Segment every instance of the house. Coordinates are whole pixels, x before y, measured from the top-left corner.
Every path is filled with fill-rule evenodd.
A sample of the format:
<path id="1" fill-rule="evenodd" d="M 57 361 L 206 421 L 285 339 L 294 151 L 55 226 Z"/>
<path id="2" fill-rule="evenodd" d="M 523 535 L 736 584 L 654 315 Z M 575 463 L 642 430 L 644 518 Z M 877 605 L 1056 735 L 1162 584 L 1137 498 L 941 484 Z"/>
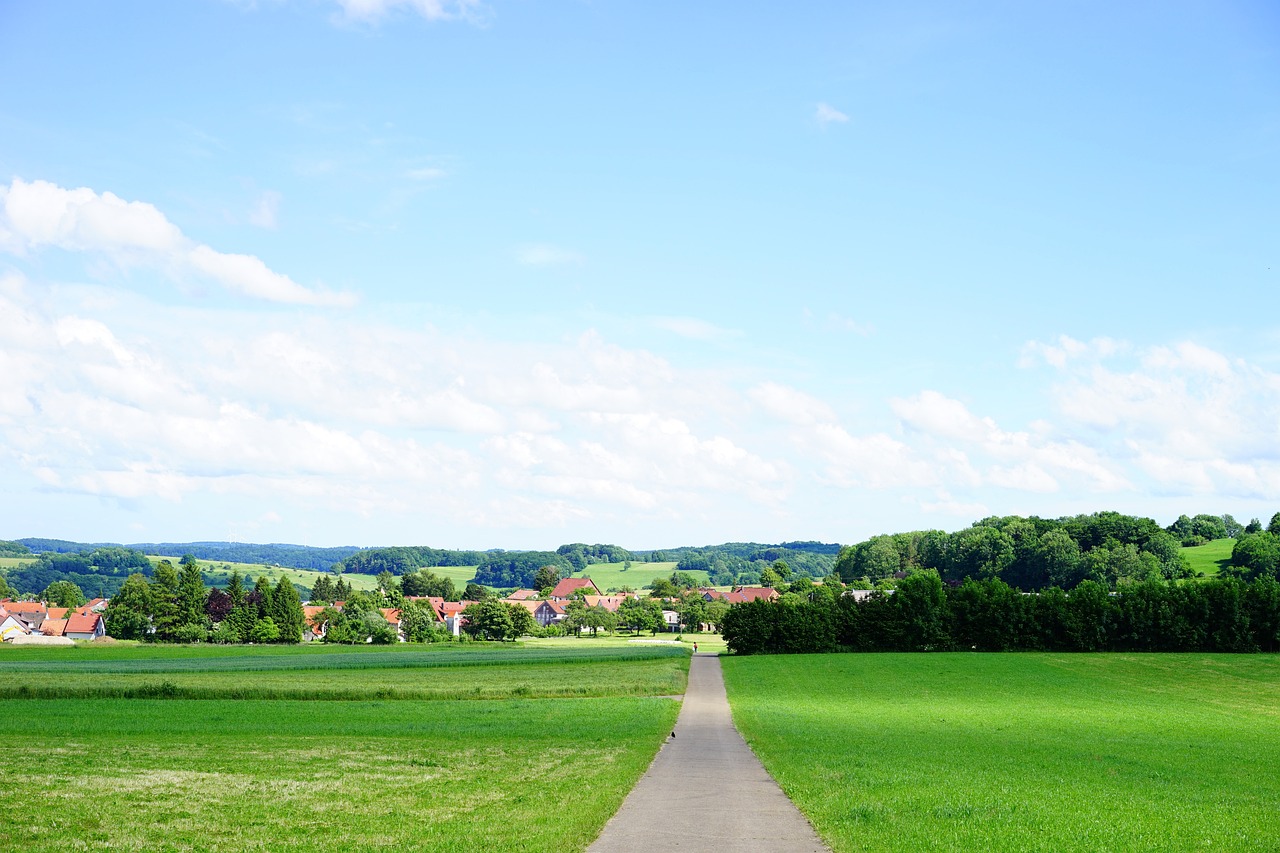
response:
<path id="1" fill-rule="evenodd" d="M 46 614 L 46 621 L 51 620 L 65 620 L 69 611 L 69 608 L 57 607 L 48 607 Z"/>
<path id="2" fill-rule="evenodd" d="M 467 607 L 477 602 L 472 601 L 446 602 L 441 601 L 439 612 L 446 627 L 455 637 L 460 636 L 462 626 L 467 622 L 466 618 L 461 613 Z"/>
<path id="3" fill-rule="evenodd" d="M 599 606 L 609 612 L 616 613 L 623 602 L 629 596 L 621 595 L 593 595 L 588 594 L 583 597 L 588 607 L 594 607 Z"/>
<path id="4" fill-rule="evenodd" d="M 590 578 L 564 578 L 559 581 L 551 593 L 550 598 L 558 600 L 567 600 L 573 597 L 576 592 L 582 590 L 589 594 L 600 595 L 601 592 Z"/>
<path id="5" fill-rule="evenodd" d="M 401 630 L 401 624 L 402 610 L 394 608 L 380 608 L 379 611 L 383 617 L 397 632 L 397 637 L 400 642 L 405 642 L 405 638 Z"/>
<path id="6" fill-rule="evenodd" d="M 28 635 L 29 631 L 24 624 L 6 610 L 0 605 L 0 641 L 10 642 L 19 637 L 24 637 Z"/>
<path id="7" fill-rule="evenodd" d="M 93 612 L 104 612 L 109 603 L 109 599 L 98 597 L 92 599 L 86 604 L 82 606 L 83 608 Z"/>
<path id="8" fill-rule="evenodd" d="M 732 604 L 744 603 L 761 599 L 772 601 L 779 597 L 777 590 L 767 587 L 737 587 L 725 595 L 725 600 Z"/>
<path id="9" fill-rule="evenodd" d="M 537 601 L 519 600 L 513 601 L 506 599 L 507 603 L 523 607 L 529 611 L 538 625 L 543 627 L 563 621 L 566 617 L 565 605 L 557 601 Z"/>
<path id="10" fill-rule="evenodd" d="M 675 632 L 679 630 L 680 626 L 680 617 L 678 612 L 670 610 L 662 610 L 664 629 L 670 632 Z"/>
<path id="11" fill-rule="evenodd" d="M 47 608 L 43 602 L 33 601 L 5 601 L 0 603 L 8 613 L 24 625 L 28 631 L 38 631 L 45 618 L 47 618 Z"/>
<path id="12" fill-rule="evenodd" d="M 705 601 L 726 600 L 726 594 L 713 588 L 707 587 L 697 588 L 697 591 Z"/>
<path id="13" fill-rule="evenodd" d="M 67 626 L 69 620 L 64 618 L 53 618 L 44 620 L 41 626 L 40 633 L 46 636 L 65 636 Z"/>
<path id="14" fill-rule="evenodd" d="M 304 627 L 302 637 L 303 641 L 308 642 L 323 638 L 327 632 L 328 622 L 321 617 L 327 606 L 309 605 L 304 605 L 302 609 L 304 614 Z"/>
<path id="15" fill-rule="evenodd" d="M 514 602 L 519 601 L 534 600 L 538 598 L 539 594 L 537 590 L 527 589 L 517 589 L 505 598 L 506 600 Z"/>
<path id="16" fill-rule="evenodd" d="M 105 624 L 101 614 L 93 613 L 86 615 L 77 613 L 70 616 L 65 629 L 64 636 L 76 640 L 93 640 L 105 635 Z"/>

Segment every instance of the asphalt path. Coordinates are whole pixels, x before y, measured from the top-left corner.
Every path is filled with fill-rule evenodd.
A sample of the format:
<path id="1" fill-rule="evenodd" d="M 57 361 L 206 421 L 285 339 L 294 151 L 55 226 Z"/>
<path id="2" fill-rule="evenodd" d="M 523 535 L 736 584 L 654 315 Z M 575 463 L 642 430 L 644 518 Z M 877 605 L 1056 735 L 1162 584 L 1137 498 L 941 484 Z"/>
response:
<path id="1" fill-rule="evenodd" d="M 675 729 L 651 765 L 590 849 L 588 853 L 650 853 L 669 850 L 727 853 L 769 851 L 829 851 L 805 819 L 752 752 L 732 722 L 718 655 L 696 654 L 691 661 L 688 685 Z"/>

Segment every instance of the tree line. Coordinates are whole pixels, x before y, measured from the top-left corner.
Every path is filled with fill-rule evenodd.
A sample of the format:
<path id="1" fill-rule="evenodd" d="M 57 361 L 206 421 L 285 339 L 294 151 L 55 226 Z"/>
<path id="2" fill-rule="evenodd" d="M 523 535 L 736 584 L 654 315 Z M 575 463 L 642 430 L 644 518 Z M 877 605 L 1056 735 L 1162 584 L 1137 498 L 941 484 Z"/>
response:
<path id="1" fill-rule="evenodd" d="M 935 571 L 923 571 L 901 579 L 893 591 L 875 590 L 864 597 L 840 593 L 829 585 L 815 586 L 807 597 L 789 592 L 773 602 L 761 600 L 733 606 L 724 619 L 722 633 L 730 649 L 739 654 L 856 651 L 1003 651 L 1280 652 L 1280 580 L 1264 575 L 1251 582 L 1229 577 L 1194 583 L 1178 583 L 1152 578 L 1125 585 L 1116 593 L 1097 581 L 1084 580 L 1068 592 L 1054 586 L 1034 594 L 1022 593 L 999 578 L 967 579 L 956 587 L 946 585 Z"/>

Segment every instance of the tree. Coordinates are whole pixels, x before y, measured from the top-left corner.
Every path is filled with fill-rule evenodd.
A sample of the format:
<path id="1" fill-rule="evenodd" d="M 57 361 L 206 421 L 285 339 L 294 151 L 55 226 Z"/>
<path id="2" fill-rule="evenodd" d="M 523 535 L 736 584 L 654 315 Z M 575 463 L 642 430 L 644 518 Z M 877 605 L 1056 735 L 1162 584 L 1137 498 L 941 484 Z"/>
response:
<path id="1" fill-rule="evenodd" d="M 154 633 L 147 636 L 152 639 L 167 641 L 174 639 L 176 629 L 181 624 L 177 603 L 179 584 L 177 572 L 168 560 L 161 560 L 157 565 L 151 580 L 152 610 Z"/>
<path id="2" fill-rule="evenodd" d="M 176 617 L 178 625 L 197 625 L 203 629 L 207 628 L 206 622 L 205 603 L 207 592 L 203 582 L 203 577 L 198 564 L 194 558 L 188 561 L 184 558 L 179 578 L 179 584 L 175 602 L 177 612 Z"/>
<path id="3" fill-rule="evenodd" d="M 280 632 L 279 642 L 292 644 L 300 642 L 305 620 L 300 597 L 296 589 L 288 577 L 282 575 L 273 591 L 270 604 L 270 616 Z"/>
<path id="4" fill-rule="evenodd" d="M 522 605 L 506 603 L 509 610 L 512 627 L 509 638 L 513 640 L 517 639 L 521 636 L 532 634 L 538 627 L 537 623 L 530 611 Z"/>
<path id="5" fill-rule="evenodd" d="M 505 640 L 510 636 L 514 628 L 511 618 L 511 613 L 506 603 L 493 598 L 489 598 L 469 605 L 462 613 L 468 621 L 465 629 L 473 636 L 491 640 Z"/>
<path id="6" fill-rule="evenodd" d="M 110 600 L 104 614 L 107 631 L 113 638 L 134 640 L 145 639 L 150 625 L 150 615 L 153 610 L 153 602 L 152 589 L 145 576 L 138 572 L 129 576 L 122 587 Z"/>
<path id="7" fill-rule="evenodd" d="M 85 603 L 87 599 L 80 587 L 69 581 L 54 581 L 44 591 L 42 597 L 47 603 L 59 607 L 74 609 Z"/>
<path id="8" fill-rule="evenodd" d="M 621 602 L 618 612 L 619 621 L 622 626 L 637 632 L 649 629 L 654 635 L 662 626 L 661 603 L 654 599 L 640 599 L 628 597 Z"/>
<path id="9" fill-rule="evenodd" d="M 370 610 L 362 613 L 359 619 L 357 633 L 367 637 L 372 644 L 379 645 L 395 644 L 399 639 L 395 627 L 391 625 L 378 610 Z"/>
<path id="10" fill-rule="evenodd" d="M 210 590 L 205 601 L 204 612 L 212 623 L 221 623 L 225 621 L 232 611 L 233 605 L 232 597 L 224 591 L 215 588 Z"/>
<path id="11" fill-rule="evenodd" d="M 490 597 L 491 593 L 489 589 L 482 585 L 473 581 L 468 583 L 465 588 L 463 595 L 463 600 L 474 601 L 481 601 Z"/>
<path id="12" fill-rule="evenodd" d="M 313 604 L 331 604 L 334 600 L 334 581 L 330 575 L 326 574 L 318 578 L 313 586 L 310 599 Z"/>
<path id="13" fill-rule="evenodd" d="M 426 602 L 406 600 L 401 609 L 401 630 L 407 642 L 416 643 L 422 643 L 433 642 L 436 638 L 436 628 L 437 622 L 434 609 Z"/>
<path id="14" fill-rule="evenodd" d="M 1245 527 L 1243 532 L 1246 534 L 1250 534 L 1262 532 L 1263 528 L 1259 519 L 1255 517 L 1251 519 Z"/>
<path id="15" fill-rule="evenodd" d="M 274 643 L 280 639 L 280 630 L 269 616 L 260 619 L 255 622 L 251 630 L 249 640 L 254 643 L 263 644 Z"/>
<path id="16" fill-rule="evenodd" d="M 666 598 L 678 596 L 679 592 L 675 585 L 668 578 L 656 578 L 650 583 L 651 596 L 655 598 Z"/>
<path id="17" fill-rule="evenodd" d="M 545 565 L 538 569 L 534 579 L 534 586 L 544 596 L 555 587 L 560 579 L 560 575 L 558 569 L 552 565 Z"/>
<path id="18" fill-rule="evenodd" d="M 382 594 L 388 601 L 392 601 L 397 597 L 401 595 L 400 585 L 397 581 L 395 576 L 390 571 L 384 570 L 377 575 L 377 587 Z"/>
<path id="19" fill-rule="evenodd" d="M 1280 512 L 1278 512 L 1272 516 L 1267 528 L 1267 532 L 1274 536 L 1280 536 Z"/>

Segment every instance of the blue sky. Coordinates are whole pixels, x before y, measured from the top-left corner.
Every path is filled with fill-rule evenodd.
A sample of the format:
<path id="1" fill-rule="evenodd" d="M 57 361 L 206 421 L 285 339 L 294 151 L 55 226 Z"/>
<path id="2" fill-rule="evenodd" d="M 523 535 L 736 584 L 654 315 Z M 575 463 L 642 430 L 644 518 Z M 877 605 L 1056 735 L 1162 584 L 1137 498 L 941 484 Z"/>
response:
<path id="1" fill-rule="evenodd" d="M 1268 517 L 1280 507 L 1280 14 L 1271 3 L 770 3 L 450 2 L 446 0 L 287 0 L 53 4 L 9 1 L 0 6 L 0 241 L 0 535 L 125 541 L 202 539 L 519 548 L 598 540 L 639 548 L 745 540 L 857 541 L 880 531 L 961 527 L 986 514 L 1063 514 L 1113 508 L 1170 521 L 1184 511 Z"/>

